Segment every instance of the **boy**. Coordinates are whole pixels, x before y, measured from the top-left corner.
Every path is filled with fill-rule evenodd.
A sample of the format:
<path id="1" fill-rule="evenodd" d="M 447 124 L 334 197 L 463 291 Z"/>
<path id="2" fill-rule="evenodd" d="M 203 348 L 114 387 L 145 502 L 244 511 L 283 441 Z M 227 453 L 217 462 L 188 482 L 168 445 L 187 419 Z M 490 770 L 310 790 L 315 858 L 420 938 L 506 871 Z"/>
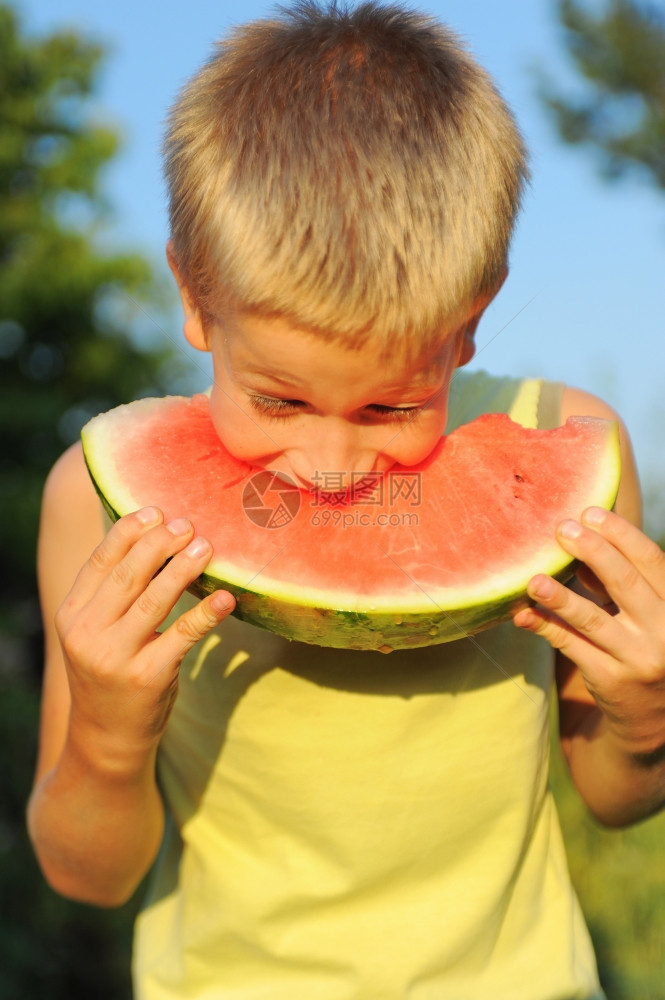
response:
<path id="1" fill-rule="evenodd" d="M 386 656 L 292 644 L 228 617 L 233 596 L 217 592 L 198 604 L 182 594 L 207 563 L 211 547 L 184 515 L 166 525 L 152 507 L 124 517 L 106 535 L 78 447 L 57 463 L 45 490 L 39 561 L 47 641 L 41 747 L 28 821 L 39 859 L 52 886 L 67 895 L 103 906 L 123 902 L 157 858 L 149 899 L 138 921 L 134 969 L 137 998 L 397 999 L 602 997 L 586 932 L 568 878 L 547 780 L 548 702 L 553 672 L 548 643 L 557 650 L 562 743 L 581 794 L 601 821 L 619 826 L 659 808 L 665 788 L 665 557 L 638 529 L 639 495 L 628 440 L 622 429 L 624 473 L 615 515 L 593 511 L 557 529 L 562 546 L 588 566 L 578 593 L 539 575 L 530 585 L 538 607 L 475 639 Z M 490 409 L 505 409 L 527 422 L 562 422 L 572 413 L 614 417 L 607 405 L 577 390 L 455 372 L 471 358 L 476 324 L 505 277 L 508 245 L 526 171 L 523 146 L 512 117 L 485 74 L 442 26 L 399 8 L 364 4 L 352 13 L 302 3 L 273 21 L 252 23 L 234 33 L 184 91 L 172 112 L 166 144 L 172 236 L 167 255 L 182 296 L 187 340 L 214 357 L 211 410 L 219 435 L 235 456 L 290 476 L 307 490 L 320 472 L 384 470 L 424 459 L 446 428 Z"/>

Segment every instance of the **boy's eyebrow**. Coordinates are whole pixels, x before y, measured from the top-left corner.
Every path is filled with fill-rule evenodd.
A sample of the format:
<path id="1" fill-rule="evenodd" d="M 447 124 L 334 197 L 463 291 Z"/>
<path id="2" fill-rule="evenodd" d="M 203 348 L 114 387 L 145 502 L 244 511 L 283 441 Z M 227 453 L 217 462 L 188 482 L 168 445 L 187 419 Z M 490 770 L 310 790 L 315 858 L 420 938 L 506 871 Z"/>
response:
<path id="1" fill-rule="evenodd" d="M 234 371 L 234 375 L 255 376 L 279 383 L 287 387 L 300 387 L 303 383 L 298 379 L 296 375 L 286 374 L 283 377 L 273 371 L 262 369 L 258 367 L 247 367 L 241 372 Z"/>
<path id="2" fill-rule="evenodd" d="M 408 385 L 403 382 L 386 383 L 382 388 L 382 391 L 389 392 L 404 390 L 421 389 L 431 390 L 433 392 L 438 391 L 441 387 L 441 379 L 434 374 L 427 372 L 423 372 L 413 376 L 409 381 Z"/>
<path id="3" fill-rule="evenodd" d="M 440 381 L 437 377 L 435 366 L 431 366 L 411 376 L 407 384 L 398 381 L 385 384 L 379 387 L 380 391 L 388 393 L 408 389 L 429 389 L 433 392 L 440 390 Z M 287 373 L 279 374 L 272 370 L 267 370 L 257 366 L 245 367 L 242 372 L 234 371 L 234 376 L 256 376 L 281 385 L 287 388 L 303 388 L 303 383 L 296 374 Z"/>

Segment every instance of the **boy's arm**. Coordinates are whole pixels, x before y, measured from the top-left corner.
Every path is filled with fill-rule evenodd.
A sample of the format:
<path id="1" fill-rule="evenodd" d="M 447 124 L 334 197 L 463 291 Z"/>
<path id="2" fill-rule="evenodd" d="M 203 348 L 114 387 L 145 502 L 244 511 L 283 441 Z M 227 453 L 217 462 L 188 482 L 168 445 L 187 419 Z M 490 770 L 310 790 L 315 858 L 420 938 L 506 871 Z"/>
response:
<path id="1" fill-rule="evenodd" d="M 155 857 L 162 835 L 163 811 L 153 772 L 157 747 L 176 693 L 178 667 L 186 651 L 227 613 L 233 603 L 228 594 L 211 595 L 159 636 L 157 629 L 187 585 L 201 572 L 210 555 L 209 545 L 193 555 L 185 551 L 194 536 L 189 524 L 181 535 L 172 533 L 155 510 L 152 522 L 134 514 L 123 519 L 104 537 L 99 502 L 86 471 L 80 446 L 73 447 L 59 460 L 48 479 L 44 494 L 38 556 L 39 581 L 46 640 L 46 656 L 37 771 L 28 810 L 29 831 L 42 869 L 53 888 L 67 896 L 99 905 L 119 905 L 131 895 Z"/>
<path id="2" fill-rule="evenodd" d="M 594 524 L 584 516 L 575 538 L 560 536 L 561 544 L 582 563 L 577 587 L 567 588 L 544 577 L 534 578 L 529 591 L 540 607 L 519 612 L 514 621 L 542 635 L 557 649 L 557 676 L 561 744 L 577 789 L 598 820 L 609 826 L 623 826 L 656 812 L 665 801 L 665 555 L 639 529 L 641 514 L 640 492 L 631 446 L 621 422 L 622 480 L 614 511 Z M 605 403 L 582 391 L 566 389 L 563 400 L 562 421 L 574 413 L 618 419 Z"/>

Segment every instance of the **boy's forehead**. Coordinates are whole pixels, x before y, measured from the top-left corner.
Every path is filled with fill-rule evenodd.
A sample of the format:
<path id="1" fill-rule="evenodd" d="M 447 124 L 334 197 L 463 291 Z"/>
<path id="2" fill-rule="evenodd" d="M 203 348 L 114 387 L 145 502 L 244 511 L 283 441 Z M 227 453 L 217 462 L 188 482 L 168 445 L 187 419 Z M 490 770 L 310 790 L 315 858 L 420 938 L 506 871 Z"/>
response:
<path id="1" fill-rule="evenodd" d="M 407 383 L 415 387 L 434 384 L 449 365 L 451 353 L 456 350 L 458 339 L 454 334 L 442 338 L 435 348 L 415 354 L 396 345 L 390 352 L 370 338 L 355 348 L 333 339 L 297 328 L 281 318 L 243 317 L 235 319 L 224 331 L 224 346 L 230 368 L 238 375 L 261 378 L 290 387 L 306 386 L 317 373 L 354 369 L 366 371 L 386 390 L 398 389 Z"/>

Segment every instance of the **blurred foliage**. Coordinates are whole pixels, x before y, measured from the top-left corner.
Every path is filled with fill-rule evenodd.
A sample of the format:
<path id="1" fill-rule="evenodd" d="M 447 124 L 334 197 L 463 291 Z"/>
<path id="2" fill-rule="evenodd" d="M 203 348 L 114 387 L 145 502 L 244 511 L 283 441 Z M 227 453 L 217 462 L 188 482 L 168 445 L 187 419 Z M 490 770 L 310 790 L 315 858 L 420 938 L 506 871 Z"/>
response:
<path id="1" fill-rule="evenodd" d="M 22 27 L 15 9 L 0 1 L 0 435 L 0 547 L 2 554 L 0 617 L 0 744 L 3 766 L 0 776 L 0 897 L 3 901 L 0 931 L 0 1000 L 90 1000 L 120 1000 L 129 996 L 128 953 L 133 904 L 111 914 L 61 900 L 46 885 L 38 869 L 25 832 L 24 811 L 34 768 L 38 715 L 41 638 L 34 566 L 39 506 L 44 477 L 58 455 L 77 437 L 82 423 L 94 413 L 149 392 L 165 392 L 175 362 L 142 317 L 158 314 L 159 285 L 141 255 L 108 250 L 111 213 L 100 193 L 101 172 L 118 151 L 117 134 L 89 117 L 103 50 L 74 33 L 55 33 L 43 38 L 31 37 Z"/>
<path id="2" fill-rule="evenodd" d="M 34 554 L 40 495 L 44 477 L 58 455 L 76 438 L 83 422 L 94 413 L 153 390 L 163 391 L 167 352 L 152 341 L 143 348 L 136 333 L 138 310 L 132 303 L 156 309 L 156 284 L 147 262 L 135 253 L 103 252 L 110 214 L 99 192 L 101 171 L 119 149 L 115 133 L 86 117 L 102 55 L 101 48 L 69 32 L 36 39 L 22 35 L 15 10 L 0 2 L 0 432 L 3 438 L 0 465 L 0 544 L 3 556 L 0 626 L 3 633 L 23 631 L 35 620 L 31 603 L 35 595 Z"/>
<path id="3" fill-rule="evenodd" d="M 34 686 L 29 686 L 25 679 L 0 677 L 0 751 L 3 763 L 0 781 L 0 897 L 2 904 L 0 919 L 0 1000 L 131 1000 L 130 955 L 133 919 L 140 896 L 123 908 L 113 911 L 99 910 L 62 899 L 47 886 L 36 863 L 25 830 L 24 811 L 34 765 L 38 720 L 38 697 Z"/>
<path id="4" fill-rule="evenodd" d="M 558 15 L 565 32 L 565 46 L 582 81 L 580 96 L 563 96 L 551 81 L 542 81 L 542 98 L 553 115 L 561 137 L 568 143 L 590 145 L 599 153 L 603 172 L 608 178 L 616 178 L 636 168 L 660 188 L 665 188 L 665 6 L 637 0 L 605 0 L 600 4 L 579 3 L 574 0 L 558 0 Z"/>

